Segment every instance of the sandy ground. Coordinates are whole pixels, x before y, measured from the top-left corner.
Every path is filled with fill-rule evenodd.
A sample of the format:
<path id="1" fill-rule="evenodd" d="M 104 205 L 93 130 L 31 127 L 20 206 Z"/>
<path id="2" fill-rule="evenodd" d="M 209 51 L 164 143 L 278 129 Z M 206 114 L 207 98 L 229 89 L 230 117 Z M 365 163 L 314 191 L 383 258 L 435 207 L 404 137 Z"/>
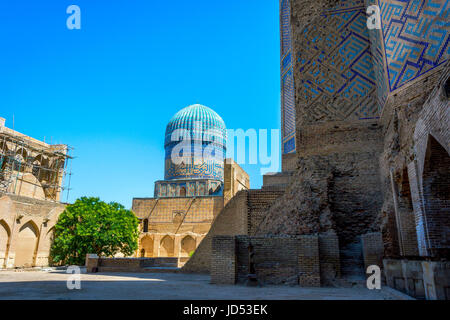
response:
<path id="1" fill-rule="evenodd" d="M 9 299 L 16 300 L 20 299 L 85 300 L 107 300 L 111 299 L 126 300 L 132 299 L 159 300 L 185 299 L 190 300 L 265 300 L 269 299 L 278 300 L 343 300 L 389 300 L 403 298 L 391 289 L 371 290 L 362 287 L 352 288 L 306 288 L 283 286 L 247 287 L 243 285 L 213 285 L 209 283 L 210 279 L 208 275 L 177 274 L 167 273 L 119 273 L 97 274 L 81 274 L 81 290 L 69 290 L 66 285 L 70 275 L 63 270 L 53 271 L 0 271 L 0 300 Z"/>

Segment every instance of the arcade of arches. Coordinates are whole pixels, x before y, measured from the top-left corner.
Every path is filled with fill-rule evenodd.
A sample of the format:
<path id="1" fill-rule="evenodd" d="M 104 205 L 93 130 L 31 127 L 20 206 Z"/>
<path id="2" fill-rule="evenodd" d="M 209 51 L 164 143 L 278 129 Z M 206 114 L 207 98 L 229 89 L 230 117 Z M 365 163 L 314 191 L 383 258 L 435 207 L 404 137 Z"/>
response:
<path id="1" fill-rule="evenodd" d="M 59 203 L 45 201 L 13 195 L 0 194 L 0 269 L 5 268 L 23 268 L 49 265 L 49 254 L 51 245 L 53 238 L 54 227 L 60 214 L 64 211 L 66 205 Z"/>
<path id="2" fill-rule="evenodd" d="M 175 257 L 186 258 L 191 256 L 195 250 L 198 244 L 203 238 L 203 236 L 192 234 L 179 234 L 175 235 L 173 234 L 169 235 L 153 234 L 152 233 L 141 236 L 140 241 L 140 257 Z"/>

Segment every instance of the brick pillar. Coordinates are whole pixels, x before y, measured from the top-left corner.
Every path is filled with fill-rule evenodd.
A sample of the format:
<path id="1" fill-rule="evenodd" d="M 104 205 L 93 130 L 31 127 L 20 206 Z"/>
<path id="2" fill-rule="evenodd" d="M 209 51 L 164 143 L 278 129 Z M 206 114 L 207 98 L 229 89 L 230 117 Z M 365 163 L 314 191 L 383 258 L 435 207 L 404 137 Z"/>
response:
<path id="1" fill-rule="evenodd" d="M 303 287 L 320 287 L 320 270 L 319 247 L 319 240 L 318 236 L 301 236 L 298 240 L 298 257 L 299 279 L 299 285 Z"/>
<path id="2" fill-rule="evenodd" d="M 381 233 L 368 233 L 361 236 L 361 240 L 365 270 L 372 265 L 376 265 L 382 269 L 383 267 L 383 262 L 384 248 L 383 241 Z"/>
<path id="3" fill-rule="evenodd" d="M 423 203 L 423 195 L 421 194 L 417 166 L 417 162 L 413 160 L 408 166 L 408 175 L 410 183 L 411 195 L 412 200 L 415 219 L 417 238 L 419 254 L 422 256 L 428 256 L 427 245 L 427 236 L 426 223 L 424 214 Z"/>
<path id="4" fill-rule="evenodd" d="M 161 239 L 161 235 L 157 234 L 154 235 L 153 252 L 153 257 L 157 257 L 161 256 L 159 254 L 160 243 Z"/>
<path id="5" fill-rule="evenodd" d="M 319 246 L 320 268 L 320 272 L 322 284 L 325 284 L 324 281 L 331 280 L 341 277 L 340 262 L 339 241 L 336 234 L 319 234 Z"/>
<path id="6" fill-rule="evenodd" d="M 237 272 L 236 245 L 236 240 L 234 236 L 215 236 L 212 241 L 211 269 L 211 283 L 216 284 L 236 284 Z"/>
<path id="7" fill-rule="evenodd" d="M 181 247 L 181 242 L 182 238 L 181 235 L 175 235 L 174 240 L 174 257 L 180 257 Z"/>

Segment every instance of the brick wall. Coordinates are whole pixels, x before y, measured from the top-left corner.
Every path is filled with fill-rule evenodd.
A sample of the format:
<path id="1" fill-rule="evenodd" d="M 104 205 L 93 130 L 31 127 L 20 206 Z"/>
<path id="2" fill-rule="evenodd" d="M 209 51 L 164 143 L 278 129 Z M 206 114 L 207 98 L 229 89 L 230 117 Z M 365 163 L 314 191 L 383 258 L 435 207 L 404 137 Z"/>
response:
<path id="1" fill-rule="evenodd" d="M 54 227 L 60 215 L 65 209 L 66 205 L 61 203 L 50 201 L 41 200 L 9 194 L 7 195 L 0 193 L 0 268 L 28 267 L 35 266 L 48 266 L 50 262 L 49 259 L 51 243 L 54 232 Z M 22 238 L 22 234 L 28 231 L 28 235 L 26 239 Z"/>
<path id="2" fill-rule="evenodd" d="M 224 185 L 223 189 L 224 205 L 226 205 L 232 198 L 235 194 L 242 190 L 246 190 L 250 188 L 250 180 L 248 174 L 236 163 L 231 159 L 226 159 L 224 167 Z"/>
<path id="3" fill-rule="evenodd" d="M 177 272 L 176 268 L 180 266 L 182 263 L 179 258 L 108 258 L 102 257 L 100 260 L 97 255 L 91 254 L 87 254 L 85 263 L 88 273 L 95 272 L 94 269 L 98 267 L 97 272 L 145 272 L 168 271 Z"/>
<path id="4" fill-rule="evenodd" d="M 210 275 L 211 273 L 211 283 L 216 284 L 235 284 L 237 276 L 236 239 L 234 236 L 215 236 L 212 241 L 211 268 Z"/>
<path id="5" fill-rule="evenodd" d="M 366 271 L 368 267 L 372 265 L 376 265 L 382 268 L 382 261 L 384 253 L 384 248 L 383 241 L 381 233 L 369 233 L 361 236 L 361 240 L 363 251 L 364 263 Z"/>
<path id="6" fill-rule="evenodd" d="M 341 277 L 341 265 L 340 258 L 339 243 L 337 235 L 333 233 L 324 233 L 319 235 L 319 247 L 320 269 L 320 273 L 321 281 L 322 285 L 327 285 L 335 279 Z"/>
<path id="7" fill-rule="evenodd" d="M 192 257 L 183 268 L 183 272 L 196 272 L 207 273 L 210 271 L 211 257 L 211 245 L 213 237 L 219 235 L 230 235 L 228 236 L 253 234 L 265 214 L 273 203 L 284 192 L 279 190 L 248 190 L 244 191 L 240 191 L 236 196 L 231 199 L 213 223 L 209 232 L 200 244 Z"/>
<path id="8" fill-rule="evenodd" d="M 138 252 L 138 256 L 144 255 L 146 257 L 162 257 L 167 256 L 174 257 L 188 256 L 193 249 L 185 245 L 187 241 L 193 242 L 197 246 L 203 238 L 208 232 L 214 219 L 223 208 L 223 198 L 219 196 L 207 196 L 209 197 L 183 198 L 134 198 L 132 210 L 141 221 L 140 229 L 141 233 Z M 145 231 L 144 224 L 149 224 Z"/>
<path id="9" fill-rule="evenodd" d="M 247 191 L 239 191 L 227 204 L 214 221 L 208 233 L 198 246 L 194 254 L 188 262 L 182 267 L 182 272 L 205 273 L 209 273 L 211 265 L 212 243 L 213 236 L 224 235 L 228 235 L 233 236 L 239 234 L 246 234 L 248 226 Z"/>
<path id="10" fill-rule="evenodd" d="M 302 236 L 299 238 L 298 251 L 299 249 L 298 256 L 299 280 L 299 285 L 303 287 L 318 287 L 321 285 L 320 278 L 319 237 L 317 236 L 310 235 L 312 236 Z"/>
<path id="11" fill-rule="evenodd" d="M 264 219 L 267 214 L 268 210 L 271 206 L 278 198 L 284 194 L 284 190 L 272 189 L 273 190 L 268 189 L 266 190 L 249 190 L 247 199 L 248 213 L 248 228 L 246 234 L 250 235 L 254 235 L 257 231 L 261 223 Z"/>
<path id="12" fill-rule="evenodd" d="M 248 247 L 250 242 L 253 247 L 255 268 L 258 280 L 265 284 L 285 284 L 307 286 L 320 286 L 319 244 L 317 236 L 281 237 L 277 237 L 237 236 L 237 248 L 236 246 L 238 282 L 246 282 L 249 271 L 249 256 Z"/>
<path id="13" fill-rule="evenodd" d="M 297 155 L 294 153 L 290 153 L 292 154 L 283 154 L 282 157 L 282 171 L 285 172 L 291 172 L 296 170 L 297 168 Z"/>

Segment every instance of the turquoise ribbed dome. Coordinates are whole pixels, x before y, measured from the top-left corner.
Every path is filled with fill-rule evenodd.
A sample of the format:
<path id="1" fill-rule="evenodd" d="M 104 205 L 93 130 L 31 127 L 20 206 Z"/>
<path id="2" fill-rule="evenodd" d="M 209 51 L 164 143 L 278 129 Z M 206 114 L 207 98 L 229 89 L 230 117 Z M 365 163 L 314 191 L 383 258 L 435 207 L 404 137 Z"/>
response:
<path id="1" fill-rule="evenodd" d="M 197 128 L 203 132 L 202 140 L 207 141 L 213 141 L 224 146 L 226 145 L 226 127 L 222 118 L 213 110 L 205 106 L 199 104 L 195 104 L 184 108 L 175 114 L 166 127 L 165 146 L 171 144 L 172 133 L 178 129 L 185 129 L 192 133 L 194 132 L 195 126 L 201 124 Z"/>
<path id="2" fill-rule="evenodd" d="M 226 153 L 226 143 L 227 137 L 225 124 L 223 120 L 216 112 L 209 108 L 200 104 L 196 104 L 187 107 L 177 112 L 169 122 L 166 128 L 165 139 L 165 180 L 188 179 L 209 179 L 223 181 L 223 174 L 224 166 L 223 159 Z M 175 163 L 173 159 L 174 156 L 173 151 L 178 152 L 176 148 L 180 143 L 180 141 L 191 141 L 191 147 L 188 154 L 184 156 L 184 149 L 182 158 L 187 158 L 180 163 Z M 191 152 L 197 153 L 195 157 Z M 195 150 L 202 151 L 200 154 Z M 201 150 L 195 147 L 200 146 Z"/>

